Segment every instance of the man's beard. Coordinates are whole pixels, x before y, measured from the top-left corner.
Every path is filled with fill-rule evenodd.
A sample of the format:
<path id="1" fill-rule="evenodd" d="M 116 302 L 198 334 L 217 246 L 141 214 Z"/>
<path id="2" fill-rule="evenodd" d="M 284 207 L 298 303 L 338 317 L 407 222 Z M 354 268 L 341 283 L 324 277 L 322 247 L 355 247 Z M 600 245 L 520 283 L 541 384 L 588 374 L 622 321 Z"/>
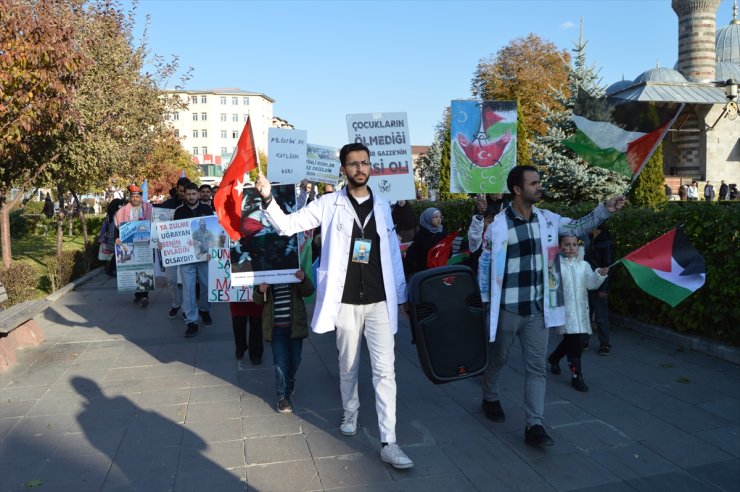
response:
<path id="1" fill-rule="evenodd" d="M 367 175 L 365 181 L 361 183 L 354 179 L 355 178 L 348 175 L 347 174 L 346 178 L 349 184 L 351 184 L 354 188 L 358 188 L 367 185 L 367 184 L 369 180 L 369 175 Z"/>

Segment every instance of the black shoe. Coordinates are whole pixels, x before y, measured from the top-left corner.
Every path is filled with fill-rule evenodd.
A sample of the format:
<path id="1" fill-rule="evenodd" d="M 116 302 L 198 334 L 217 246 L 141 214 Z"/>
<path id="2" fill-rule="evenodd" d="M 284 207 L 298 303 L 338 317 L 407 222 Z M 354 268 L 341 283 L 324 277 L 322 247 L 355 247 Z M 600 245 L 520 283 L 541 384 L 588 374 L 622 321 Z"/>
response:
<path id="1" fill-rule="evenodd" d="M 168 315 L 169 319 L 173 319 L 176 317 L 179 310 L 179 307 L 175 308 L 173 307 L 168 313 Z"/>
<path id="2" fill-rule="evenodd" d="M 551 356 L 547 359 L 550 366 L 550 372 L 553 374 L 558 375 L 562 373 L 561 369 L 559 365 L 559 361 L 555 361 Z"/>
<path id="3" fill-rule="evenodd" d="M 246 351 L 245 350 L 241 350 L 237 348 L 235 351 L 235 356 L 237 360 L 242 360 Z"/>
<path id="4" fill-rule="evenodd" d="M 200 311 L 199 309 L 199 314 L 201 319 L 205 325 L 211 325 L 212 323 L 212 319 L 208 311 Z"/>
<path id="5" fill-rule="evenodd" d="M 607 344 L 602 344 L 598 350 L 598 354 L 601 356 L 607 356 L 610 354 L 610 350 L 611 346 Z"/>
<path id="6" fill-rule="evenodd" d="M 535 425 L 525 429 L 525 443 L 529 445 L 536 446 L 551 446 L 554 444 L 553 441 L 546 432 L 542 425 Z"/>
<path id="7" fill-rule="evenodd" d="M 495 422 L 505 422 L 505 415 L 503 411 L 499 400 L 490 402 L 483 400 L 482 404 L 482 408 L 487 418 Z"/>
<path id="8" fill-rule="evenodd" d="M 293 410 L 292 405 L 288 398 L 283 397 L 279 399 L 277 405 L 277 409 L 279 413 L 292 413 Z"/>
<path id="9" fill-rule="evenodd" d="M 588 386 L 586 385 L 582 375 L 577 375 L 571 379 L 571 384 L 577 391 L 584 392 L 588 392 Z"/>
<path id="10" fill-rule="evenodd" d="M 149 303 L 149 301 L 148 297 L 143 297 L 140 302 L 140 306 L 143 308 L 147 307 Z"/>
<path id="11" fill-rule="evenodd" d="M 187 324 L 187 328 L 184 337 L 189 338 L 194 337 L 198 332 L 198 327 L 197 323 L 192 323 L 192 322 Z"/>

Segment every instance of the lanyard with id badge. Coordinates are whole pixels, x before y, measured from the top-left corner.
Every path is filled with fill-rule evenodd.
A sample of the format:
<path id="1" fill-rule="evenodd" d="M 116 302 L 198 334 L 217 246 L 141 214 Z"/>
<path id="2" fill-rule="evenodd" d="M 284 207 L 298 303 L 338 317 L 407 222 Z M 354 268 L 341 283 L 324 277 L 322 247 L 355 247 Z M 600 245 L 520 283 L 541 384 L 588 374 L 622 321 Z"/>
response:
<path id="1" fill-rule="evenodd" d="M 352 261 L 356 263 L 367 264 L 369 263 L 370 254 L 372 246 L 372 241 L 365 238 L 364 231 L 372 216 L 374 211 L 372 209 L 365 219 L 364 223 L 360 223 L 359 216 L 350 202 L 349 204 L 349 209 L 353 215 L 355 223 L 359 226 L 361 237 L 354 240 L 352 247 Z"/>

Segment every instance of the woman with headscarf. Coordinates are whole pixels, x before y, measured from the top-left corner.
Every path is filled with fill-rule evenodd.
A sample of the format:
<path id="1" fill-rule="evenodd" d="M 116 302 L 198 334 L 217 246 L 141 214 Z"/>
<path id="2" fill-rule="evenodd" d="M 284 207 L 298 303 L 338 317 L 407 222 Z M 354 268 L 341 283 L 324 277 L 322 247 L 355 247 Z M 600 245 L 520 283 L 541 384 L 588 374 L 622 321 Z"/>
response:
<path id="1" fill-rule="evenodd" d="M 114 198 L 108 205 L 102 228 L 99 237 L 99 242 L 105 243 L 107 251 L 115 251 L 115 240 L 117 237 L 117 229 L 115 225 L 115 216 L 118 211 L 125 203 L 122 199 Z M 111 258 L 105 266 L 105 273 L 112 277 L 116 276 L 116 269 L 115 258 Z"/>
<path id="2" fill-rule="evenodd" d="M 428 254 L 431 248 L 445 237 L 446 234 L 442 225 L 442 215 L 438 208 L 431 207 L 424 210 L 419 220 L 420 228 L 413 238 L 413 242 L 407 251 L 404 263 L 404 269 L 407 276 L 427 269 L 427 260 Z"/>

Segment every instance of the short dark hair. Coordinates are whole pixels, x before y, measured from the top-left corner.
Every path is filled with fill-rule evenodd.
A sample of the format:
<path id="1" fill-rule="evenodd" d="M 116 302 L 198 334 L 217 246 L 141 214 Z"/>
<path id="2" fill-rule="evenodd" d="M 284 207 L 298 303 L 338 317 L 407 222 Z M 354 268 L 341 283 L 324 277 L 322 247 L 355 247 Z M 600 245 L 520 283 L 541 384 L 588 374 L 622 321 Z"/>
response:
<path id="1" fill-rule="evenodd" d="M 194 190 L 198 191 L 198 187 L 197 184 L 194 183 L 189 181 L 188 183 L 184 185 L 184 189 L 187 191 L 188 190 Z"/>
<path id="2" fill-rule="evenodd" d="M 181 186 L 185 187 L 187 184 L 191 182 L 188 178 L 184 177 L 180 177 L 182 178 L 179 178 L 176 184 L 176 187 L 180 187 Z"/>
<path id="3" fill-rule="evenodd" d="M 346 160 L 347 156 L 350 152 L 359 151 L 365 151 L 369 157 L 370 153 L 369 149 L 365 144 L 355 142 L 355 143 L 346 144 L 341 148 L 339 156 L 341 166 L 344 167 L 346 164 Z"/>
<path id="4" fill-rule="evenodd" d="M 200 191 L 204 190 L 205 189 L 212 190 L 212 187 L 210 185 L 206 184 L 202 184 L 198 189 Z"/>
<path id="5" fill-rule="evenodd" d="M 177 191 L 176 187 L 174 187 L 170 189 L 169 192 L 170 197 L 173 198 L 177 196 Z"/>
<path id="6" fill-rule="evenodd" d="M 526 171 L 531 171 L 539 173 L 538 169 L 536 167 L 529 165 L 524 165 L 520 166 L 514 166 L 508 175 L 507 180 L 507 185 L 509 192 L 513 195 L 515 195 L 514 190 L 514 186 L 518 186 L 521 190 L 524 186 L 524 175 Z"/>

